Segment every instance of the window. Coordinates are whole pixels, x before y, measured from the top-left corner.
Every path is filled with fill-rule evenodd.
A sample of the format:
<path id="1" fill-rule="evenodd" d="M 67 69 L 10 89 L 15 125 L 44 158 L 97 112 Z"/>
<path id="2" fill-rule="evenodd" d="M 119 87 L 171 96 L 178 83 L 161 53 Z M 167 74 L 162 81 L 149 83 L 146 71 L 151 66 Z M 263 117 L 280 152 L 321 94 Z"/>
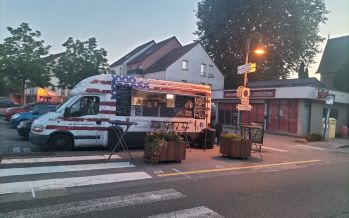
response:
<path id="1" fill-rule="evenodd" d="M 98 114 L 99 110 L 99 97 L 89 96 L 85 96 L 76 101 L 70 108 L 70 116 L 73 117 L 78 117 L 88 115 L 94 115 Z"/>
<path id="2" fill-rule="evenodd" d="M 202 77 L 206 77 L 206 64 L 201 64 L 201 67 L 200 74 Z"/>
<path id="3" fill-rule="evenodd" d="M 187 60 L 183 60 L 182 63 L 182 69 L 184 70 L 188 70 L 188 61 Z"/>
<path id="4" fill-rule="evenodd" d="M 137 90 L 133 90 L 132 96 L 132 108 L 133 112 L 130 114 L 134 114 L 136 116 L 143 116 L 166 117 L 194 117 L 194 103 L 195 97 L 170 94 L 160 93 L 146 92 Z"/>

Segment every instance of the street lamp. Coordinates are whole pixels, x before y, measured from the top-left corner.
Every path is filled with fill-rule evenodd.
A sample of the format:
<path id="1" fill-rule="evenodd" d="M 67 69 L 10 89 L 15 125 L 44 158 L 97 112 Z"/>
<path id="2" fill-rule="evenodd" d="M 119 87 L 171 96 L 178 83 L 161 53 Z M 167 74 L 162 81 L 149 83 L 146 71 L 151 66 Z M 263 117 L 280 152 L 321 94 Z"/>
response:
<path id="1" fill-rule="evenodd" d="M 262 55 L 265 54 L 265 50 L 262 42 L 263 38 L 261 34 L 258 32 L 256 32 L 250 36 L 246 41 L 246 49 L 245 60 L 245 64 L 248 64 L 249 60 L 249 53 L 251 52 L 251 48 L 250 43 L 251 45 L 251 39 L 257 37 L 258 37 L 258 46 L 253 50 L 253 54 L 254 53 L 258 55 Z M 247 76 L 248 72 L 246 71 L 245 70 L 244 77 L 244 87 L 247 87 Z"/>

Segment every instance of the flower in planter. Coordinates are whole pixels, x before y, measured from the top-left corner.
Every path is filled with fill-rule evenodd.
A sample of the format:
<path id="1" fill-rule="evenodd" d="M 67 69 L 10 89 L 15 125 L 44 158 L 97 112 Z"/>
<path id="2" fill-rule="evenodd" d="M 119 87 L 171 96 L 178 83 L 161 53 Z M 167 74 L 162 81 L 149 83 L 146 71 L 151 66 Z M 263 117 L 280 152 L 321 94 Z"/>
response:
<path id="1" fill-rule="evenodd" d="M 148 133 L 145 140 L 145 149 L 144 158 L 152 163 L 154 163 L 159 162 L 159 158 L 162 150 L 166 150 L 169 143 L 170 142 L 178 142 L 180 138 L 179 137 L 176 132 L 172 131 L 159 130 L 155 130 Z"/>
<path id="2" fill-rule="evenodd" d="M 221 137 L 222 137 L 235 140 L 241 140 L 241 136 L 233 133 L 225 132 L 227 133 L 223 133 Z"/>

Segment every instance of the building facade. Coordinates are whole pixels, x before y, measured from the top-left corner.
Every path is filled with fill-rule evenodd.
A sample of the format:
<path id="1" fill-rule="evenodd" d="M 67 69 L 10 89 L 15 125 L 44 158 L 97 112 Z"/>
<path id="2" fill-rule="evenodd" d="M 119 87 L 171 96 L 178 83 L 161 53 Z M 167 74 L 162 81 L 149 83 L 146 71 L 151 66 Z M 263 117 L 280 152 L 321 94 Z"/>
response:
<path id="1" fill-rule="evenodd" d="M 241 102 L 236 97 L 236 90 L 213 91 L 212 101 L 216 104 L 216 118 L 215 122 L 219 122 L 225 125 L 235 126 L 239 123 L 260 122 L 265 122 L 266 131 L 303 136 L 309 133 L 317 133 L 321 134 L 323 124 L 322 120 L 325 116 L 328 107 L 325 103 L 326 96 L 330 94 L 335 96 L 335 102 L 331 109 L 330 117 L 337 119 L 336 129 L 337 133 L 342 125 L 348 125 L 349 115 L 349 93 L 328 90 L 325 85 L 320 82 L 315 78 L 307 79 L 294 79 L 274 81 L 251 82 L 250 85 L 251 90 L 250 103 L 253 107 L 251 111 L 238 111 L 235 106 Z"/>
<path id="2" fill-rule="evenodd" d="M 112 64 L 110 66 L 114 73 L 120 75 L 131 75 L 146 78 L 184 82 L 208 85 L 212 87 L 212 90 L 222 90 L 224 86 L 224 77 L 218 68 L 209 56 L 203 47 L 199 42 L 195 42 L 182 46 L 175 37 L 172 37 L 163 41 L 156 43 L 153 41 L 148 42 L 136 48 Z"/>

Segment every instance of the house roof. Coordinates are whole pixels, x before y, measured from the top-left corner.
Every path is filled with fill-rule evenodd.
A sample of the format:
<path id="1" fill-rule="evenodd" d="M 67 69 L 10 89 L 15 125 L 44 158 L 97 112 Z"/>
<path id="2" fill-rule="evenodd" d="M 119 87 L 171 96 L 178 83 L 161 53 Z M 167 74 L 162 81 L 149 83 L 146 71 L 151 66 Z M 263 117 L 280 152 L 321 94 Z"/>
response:
<path id="1" fill-rule="evenodd" d="M 145 73 L 148 73 L 157 72 L 165 69 L 181 57 L 198 44 L 199 44 L 199 42 L 195 42 L 175 49 L 169 53 L 156 62 L 147 69 L 146 68 Z"/>
<path id="2" fill-rule="evenodd" d="M 309 86 L 313 87 L 326 88 L 326 86 L 321 82 L 314 77 L 310 78 L 292 79 L 277 80 L 261 81 L 251 82 L 247 85 L 251 88 L 260 88 L 279 87 L 285 87 L 304 86 Z"/>
<path id="3" fill-rule="evenodd" d="M 170 41 L 174 39 L 178 41 L 174 35 L 173 37 L 169 38 L 155 44 L 139 55 L 128 63 L 129 64 L 133 64 L 138 63 L 142 61 L 155 52 L 161 48 L 165 45 Z"/>
<path id="4" fill-rule="evenodd" d="M 152 40 L 139 46 L 134 49 L 130 52 L 125 55 L 110 65 L 110 67 L 112 67 L 117 66 L 121 64 L 125 61 L 130 57 L 131 57 L 135 54 L 140 51 L 147 46 L 153 43 L 155 44 L 154 40 Z"/>
<path id="5" fill-rule="evenodd" d="M 49 62 L 54 60 L 65 54 L 67 52 L 60 52 L 62 53 L 52 54 L 42 58 L 43 61 L 45 62 Z"/>
<path id="6" fill-rule="evenodd" d="M 324 53 L 323 53 L 319 67 L 316 73 L 326 74 L 327 73 L 335 73 L 342 70 L 348 63 L 349 61 L 349 34 L 348 36 L 344 36 L 336 38 L 328 39 L 328 40 L 325 47 Z"/>

